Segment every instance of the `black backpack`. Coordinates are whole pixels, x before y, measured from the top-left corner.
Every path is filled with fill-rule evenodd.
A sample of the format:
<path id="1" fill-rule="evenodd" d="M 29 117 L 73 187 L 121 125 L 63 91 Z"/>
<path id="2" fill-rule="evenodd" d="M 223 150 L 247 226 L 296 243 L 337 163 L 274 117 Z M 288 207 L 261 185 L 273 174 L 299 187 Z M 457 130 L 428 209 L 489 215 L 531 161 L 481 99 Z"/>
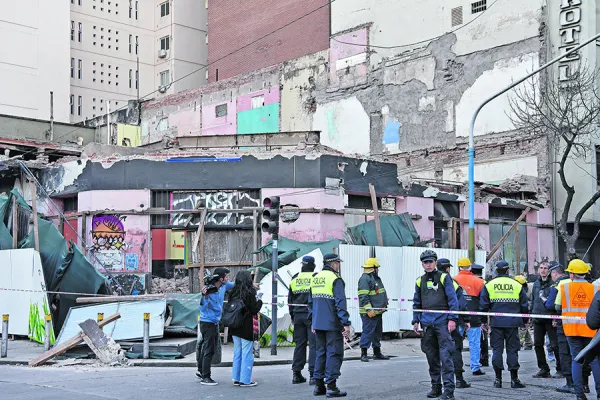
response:
<path id="1" fill-rule="evenodd" d="M 224 308 L 222 317 L 221 321 L 225 327 L 234 328 L 234 329 L 243 327 L 242 326 L 247 312 L 246 307 L 242 299 L 238 298 L 233 298 L 235 299 L 230 299 Z"/>

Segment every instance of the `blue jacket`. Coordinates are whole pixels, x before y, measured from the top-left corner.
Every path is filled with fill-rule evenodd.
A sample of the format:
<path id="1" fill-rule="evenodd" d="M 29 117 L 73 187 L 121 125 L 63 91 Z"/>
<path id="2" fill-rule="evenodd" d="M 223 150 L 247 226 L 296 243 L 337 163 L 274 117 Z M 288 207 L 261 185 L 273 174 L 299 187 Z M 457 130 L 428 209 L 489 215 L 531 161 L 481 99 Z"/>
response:
<path id="1" fill-rule="evenodd" d="M 234 287 L 234 283 L 228 281 L 226 284 L 220 287 L 218 291 L 203 296 L 200 303 L 200 321 L 216 324 L 219 324 L 222 315 L 225 293 Z"/>
<path id="2" fill-rule="evenodd" d="M 545 308 L 553 314 L 561 314 L 557 312 L 556 313 L 555 303 L 558 292 L 558 286 L 559 282 L 566 279 L 570 279 L 570 275 L 564 275 L 559 278 L 558 279 L 550 289 L 549 295 L 548 295 L 547 299 L 544 304 Z M 559 320 L 557 321 L 561 322 L 563 321 Z"/>
<path id="3" fill-rule="evenodd" d="M 524 314 L 528 314 L 528 298 L 525 290 L 522 286 L 519 295 L 519 301 L 517 302 L 504 301 L 492 302 L 490 300 L 488 291 L 486 286 L 484 286 L 480 296 L 480 310 L 485 312 L 486 311 L 503 313 Z M 524 318 L 512 317 L 502 317 L 490 316 L 490 327 L 507 328 L 522 327 L 524 324 Z M 496 279 L 502 277 L 509 278 L 509 275 L 499 274 L 496 278 L 491 280 L 488 284 L 492 283 Z M 516 281 L 513 282 L 521 287 L 521 284 Z"/>
<path id="4" fill-rule="evenodd" d="M 458 315 L 456 314 L 442 313 L 414 312 L 412 324 L 420 323 L 422 327 L 430 326 L 447 323 L 447 321 L 452 320 L 456 322 L 458 321 Z M 442 283 L 448 304 L 448 310 L 455 311 L 459 311 L 460 307 L 456 292 L 454 286 L 454 281 L 448 273 Z M 413 302 L 413 309 L 421 309 L 422 302 L 421 297 L 421 288 L 415 284 L 415 290 Z"/>
<path id="5" fill-rule="evenodd" d="M 345 284 L 341 277 L 333 282 L 333 299 L 322 298 L 320 297 L 313 298 L 309 292 L 308 301 L 308 318 L 312 320 L 312 328 L 316 330 L 331 331 L 341 331 L 344 326 L 350 326 L 349 314 L 347 310 L 347 302 L 345 292 Z M 322 269 L 336 272 L 330 267 L 326 265 Z"/>

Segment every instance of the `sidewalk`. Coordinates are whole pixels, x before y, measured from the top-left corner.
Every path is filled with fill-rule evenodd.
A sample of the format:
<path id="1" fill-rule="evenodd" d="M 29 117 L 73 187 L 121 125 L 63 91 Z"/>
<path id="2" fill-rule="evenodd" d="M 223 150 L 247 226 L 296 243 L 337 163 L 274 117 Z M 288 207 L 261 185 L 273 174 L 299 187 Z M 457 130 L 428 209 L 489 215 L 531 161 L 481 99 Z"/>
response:
<path id="1" fill-rule="evenodd" d="M 43 345 L 27 340 L 9 340 L 7 358 L 0 358 L 0 365 L 27 365 L 30 360 L 44 352 Z M 398 339 L 382 341 L 382 352 L 387 355 L 395 357 L 407 357 L 421 354 L 419 339 Z M 292 364 L 293 353 L 294 347 L 277 347 L 277 355 L 271 355 L 271 348 L 260 348 L 260 358 L 255 358 L 255 366 Z M 175 360 L 150 359 L 146 360 L 129 360 L 131 366 L 148 367 L 196 367 L 195 352 L 183 358 Z M 98 361 L 94 359 L 68 359 L 66 360 L 49 360 L 44 366 L 52 365 L 59 366 L 74 365 L 97 365 Z M 233 356 L 233 342 L 222 346 L 222 362 L 216 367 L 231 367 Z M 352 350 L 347 349 L 343 360 L 360 360 L 360 348 L 356 344 Z M 369 355 L 372 355 L 372 350 L 369 350 Z"/>

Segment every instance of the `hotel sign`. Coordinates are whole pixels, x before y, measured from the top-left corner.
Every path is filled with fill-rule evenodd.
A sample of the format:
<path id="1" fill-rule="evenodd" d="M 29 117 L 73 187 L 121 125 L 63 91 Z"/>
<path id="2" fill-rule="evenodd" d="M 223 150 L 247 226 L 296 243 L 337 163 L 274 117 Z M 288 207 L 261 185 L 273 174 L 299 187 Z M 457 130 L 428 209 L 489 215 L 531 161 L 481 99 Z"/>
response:
<path id="1" fill-rule="evenodd" d="M 560 13 L 559 20 L 560 24 L 559 37 L 559 54 L 562 55 L 579 45 L 580 41 L 581 27 L 581 0 L 560 0 Z M 559 61 L 558 68 L 558 78 L 560 82 L 566 82 L 571 80 L 577 68 L 577 64 L 580 58 L 579 52 L 575 52 Z"/>

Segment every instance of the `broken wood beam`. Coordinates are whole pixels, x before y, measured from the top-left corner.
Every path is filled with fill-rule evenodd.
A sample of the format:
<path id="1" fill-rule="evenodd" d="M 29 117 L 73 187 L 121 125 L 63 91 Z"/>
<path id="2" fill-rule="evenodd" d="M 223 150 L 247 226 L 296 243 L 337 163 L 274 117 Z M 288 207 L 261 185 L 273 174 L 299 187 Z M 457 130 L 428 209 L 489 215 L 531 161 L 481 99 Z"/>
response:
<path id="1" fill-rule="evenodd" d="M 253 265 L 253 263 L 249 261 L 242 261 L 238 262 L 224 262 L 204 263 L 204 266 L 208 268 L 219 267 L 242 267 L 247 266 L 249 267 Z M 175 269 L 200 268 L 202 267 L 202 263 L 190 263 L 192 264 L 179 265 L 175 266 Z"/>
<path id="2" fill-rule="evenodd" d="M 79 331 L 79 333 L 58 346 L 53 348 L 37 357 L 29 361 L 28 365 L 31 367 L 35 367 L 40 365 L 44 363 L 52 358 L 61 354 L 71 349 L 84 342 L 83 333 Z M 98 327 L 101 328 L 115 321 L 121 317 L 120 313 L 116 313 L 98 323 Z"/>
<path id="3" fill-rule="evenodd" d="M 111 337 L 107 336 L 93 319 L 89 319 L 79 324 L 79 325 L 82 330 L 81 335 L 85 342 L 101 362 L 111 365 L 117 363 L 121 363 L 124 359 L 124 355 L 120 346 Z"/>
<path id="4" fill-rule="evenodd" d="M 380 223 L 379 214 L 376 195 L 375 188 L 373 184 L 369 184 L 369 188 L 373 210 L 374 216 L 375 224 L 378 246 L 383 246 L 383 241 Z"/>
<path id="5" fill-rule="evenodd" d="M 525 218 L 527 214 L 531 209 L 530 207 L 527 207 L 513 224 L 510 229 L 506 232 L 500 240 L 490 251 L 486 259 L 486 262 L 489 262 L 492 258 L 494 254 L 495 254 L 505 241 L 510 235 L 519 225 L 520 222 Z"/>
<path id="6" fill-rule="evenodd" d="M 79 304 L 102 303 L 120 302 L 131 301 L 137 301 L 160 300 L 165 299 L 165 294 L 148 294 L 150 295 L 113 296 L 91 297 L 78 297 L 75 302 Z"/>

